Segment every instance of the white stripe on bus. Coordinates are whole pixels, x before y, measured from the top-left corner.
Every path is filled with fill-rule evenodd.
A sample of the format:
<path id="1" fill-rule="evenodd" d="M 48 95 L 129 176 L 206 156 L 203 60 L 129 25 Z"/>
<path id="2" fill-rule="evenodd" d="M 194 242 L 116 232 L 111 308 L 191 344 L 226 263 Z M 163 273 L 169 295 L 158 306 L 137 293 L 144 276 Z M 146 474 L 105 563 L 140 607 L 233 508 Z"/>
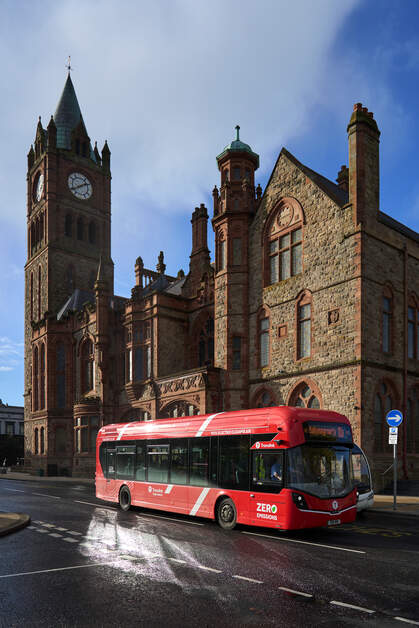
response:
<path id="1" fill-rule="evenodd" d="M 127 423 L 120 431 L 116 440 L 120 440 L 126 430 L 130 427 L 130 423 Z"/>
<path id="2" fill-rule="evenodd" d="M 201 492 L 192 509 L 189 514 L 193 517 L 197 512 L 202 504 L 205 498 L 210 490 L 209 488 L 204 488 Z"/>
<path id="3" fill-rule="evenodd" d="M 198 437 L 200 437 L 204 431 L 205 431 L 212 419 L 221 414 L 223 414 L 221 412 L 210 415 L 202 424 L 195 436 Z"/>
<path id="4" fill-rule="evenodd" d="M 168 485 L 165 490 L 165 494 L 169 494 L 171 491 L 173 487 L 173 485 Z"/>

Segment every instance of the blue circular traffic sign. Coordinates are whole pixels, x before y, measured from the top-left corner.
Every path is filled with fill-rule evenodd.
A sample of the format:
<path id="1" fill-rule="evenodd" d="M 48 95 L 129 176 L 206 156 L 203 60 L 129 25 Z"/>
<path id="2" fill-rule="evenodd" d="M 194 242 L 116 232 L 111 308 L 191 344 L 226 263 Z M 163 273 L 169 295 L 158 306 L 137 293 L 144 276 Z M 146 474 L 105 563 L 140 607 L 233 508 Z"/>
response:
<path id="1" fill-rule="evenodd" d="M 403 416 L 401 412 L 401 411 L 394 409 L 388 412 L 386 416 L 386 420 L 389 426 L 392 427 L 399 427 L 401 424 L 403 420 Z"/>

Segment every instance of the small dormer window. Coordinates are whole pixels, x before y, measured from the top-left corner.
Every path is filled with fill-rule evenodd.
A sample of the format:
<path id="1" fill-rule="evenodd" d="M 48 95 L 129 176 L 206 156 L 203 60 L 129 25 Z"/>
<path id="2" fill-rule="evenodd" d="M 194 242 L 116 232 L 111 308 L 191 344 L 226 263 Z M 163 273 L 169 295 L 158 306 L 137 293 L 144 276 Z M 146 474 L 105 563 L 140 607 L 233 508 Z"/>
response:
<path id="1" fill-rule="evenodd" d="M 250 170 L 248 169 L 246 169 L 245 172 L 245 179 L 250 182 L 251 178 Z"/>

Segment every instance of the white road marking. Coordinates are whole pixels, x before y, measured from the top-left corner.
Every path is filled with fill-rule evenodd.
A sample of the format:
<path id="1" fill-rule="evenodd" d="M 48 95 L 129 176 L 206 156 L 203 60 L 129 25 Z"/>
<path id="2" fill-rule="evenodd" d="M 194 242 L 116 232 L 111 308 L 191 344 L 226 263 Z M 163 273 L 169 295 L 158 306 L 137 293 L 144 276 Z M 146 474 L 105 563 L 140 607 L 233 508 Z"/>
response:
<path id="1" fill-rule="evenodd" d="M 186 564 L 186 560 L 185 562 L 184 560 L 171 557 L 170 557 L 168 558 L 167 559 L 167 560 L 181 564 Z"/>
<path id="2" fill-rule="evenodd" d="M 55 527 L 54 524 L 46 523 L 42 523 L 43 526 L 49 528 L 53 528 Z"/>
<path id="3" fill-rule="evenodd" d="M 57 527 L 55 528 L 59 531 L 67 531 L 67 529 L 62 527 Z"/>
<path id="4" fill-rule="evenodd" d="M 254 579 L 238 575 L 234 575 L 231 577 L 238 579 L 254 583 L 263 584 L 263 581 L 261 581 Z"/>
<path id="5" fill-rule="evenodd" d="M 200 569 L 216 573 L 222 573 L 222 571 L 214 568 L 208 567 L 201 565 L 195 565 L 195 567 Z"/>
<path id="6" fill-rule="evenodd" d="M 33 519 L 33 523 L 42 525 L 46 522 L 40 521 L 34 521 Z"/>
<path id="7" fill-rule="evenodd" d="M 36 529 L 36 527 L 31 525 L 26 527 L 28 527 L 28 529 Z"/>
<path id="8" fill-rule="evenodd" d="M 419 622 L 417 621 L 412 620 L 396 616 L 395 619 L 400 621 L 403 622 L 415 625 L 419 625 Z"/>
<path id="9" fill-rule="evenodd" d="M 108 505 L 109 506 L 100 505 L 102 504 L 97 504 L 89 502 L 77 500 L 72 500 L 76 503 L 79 503 L 93 506 L 95 507 L 107 509 L 108 508 L 112 510 L 114 509 Z"/>
<path id="10" fill-rule="evenodd" d="M 286 592 L 302 596 L 309 598 L 313 598 L 313 596 L 312 594 L 308 594 L 303 592 L 294 590 L 284 587 L 280 587 L 278 588 Z"/>
<path id="11" fill-rule="evenodd" d="M 204 488 L 201 492 L 194 505 L 189 514 L 193 517 L 197 512 L 205 499 L 210 490 L 210 488 Z"/>
<path id="12" fill-rule="evenodd" d="M 63 540 L 67 542 L 73 543 L 77 543 L 78 542 L 77 539 L 74 539 L 70 537 L 64 537 Z"/>
<path id="13" fill-rule="evenodd" d="M 68 530 L 68 533 L 76 536 L 83 536 L 82 533 L 76 531 Z"/>
<path id="14" fill-rule="evenodd" d="M 61 499 L 61 497 L 53 496 L 48 494 L 34 493 L 33 494 L 35 495 L 44 496 L 56 499 Z"/>
<path id="15" fill-rule="evenodd" d="M 205 525 L 205 524 L 197 522 L 187 521 L 188 520 L 179 519 L 168 517 L 151 514 L 145 513 L 140 514 L 142 515 L 138 515 L 138 518 L 148 517 L 160 519 L 158 520 L 167 520 L 174 521 L 178 523 L 183 523 L 193 525 L 201 526 Z"/>
<path id="16" fill-rule="evenodd" d="M 347 608 L 351 608 L 357 610 L 371 614 L 374 614 L 375 612 L 374 610 L 368 609 L 354 605 L 342 602 L 332 600 L 330 603 L 331 604 Z"/>
<path id="17" fill-rule="evenodd" d="M 110 566 L 115 564 L 115 561 L 110 562 L 108 561 L 101 563 L 93 563 L 85 565 L 79 565 L 68 567 L 57 568 L 44 570 L 40 570 L 29 572 L 23 572 L 11 574 L 0 575 L 0 578 L 9 578 L 28 575 L 33 575 L 47 573 L 62 571 L 77 569 L 92 567 L 105 566 Z"/>
<path id="18" fill-rule="evenodd" d="M 55 533 L 49 533 L 50 536 L 57 538 L 63 538 L 61 534 Z"/>
<path id="19" fill-rule="evenodd" d="M 48 533 L 48 530 L 44 529 L 35 529 L 36 532 L 41 533 Z"/>
<path id="20" fill-rule="evenodd" d="M 322 544 L 282 537 L 243 531 L 241 533 L 255 536 L 269 538 L 279 541 L 295 543 L 309 545 L 317 547 L 324 547 L 324 548 L 353 553 L 362 554 L 366 554 L 366 552 L 364 551 L 357 550 Z"/>
<path id="21" fill-rule="evenodd" d="M 6 491 L 21 492 L 25 492 L 25 491 L 17 489 L 15 489 L 5 488 Z"/>

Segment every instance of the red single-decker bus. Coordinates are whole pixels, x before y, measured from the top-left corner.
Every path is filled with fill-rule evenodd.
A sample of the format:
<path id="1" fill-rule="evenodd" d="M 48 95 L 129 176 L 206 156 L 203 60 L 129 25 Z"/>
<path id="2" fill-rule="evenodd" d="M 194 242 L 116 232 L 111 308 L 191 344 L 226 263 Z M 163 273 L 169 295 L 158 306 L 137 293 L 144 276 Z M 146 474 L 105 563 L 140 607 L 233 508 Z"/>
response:
<path id="1" fill-rule="evenodd" d="M 281 406 L 181 418 L 108 425 L 101 427 L 97 439 L 96 474 L 96 497 L 111 502 L 118 502 L 124 511 L 132 505 L 214 519 L 225 529 L 232 529 L 237 523 L 269 527 L 285 530 L 334 525 L 353 521 L 356 516 L 356 490 L 352 480 L 350 452 L 353 444 L 350 422 L 344 415 L 329 411 Z"/>

